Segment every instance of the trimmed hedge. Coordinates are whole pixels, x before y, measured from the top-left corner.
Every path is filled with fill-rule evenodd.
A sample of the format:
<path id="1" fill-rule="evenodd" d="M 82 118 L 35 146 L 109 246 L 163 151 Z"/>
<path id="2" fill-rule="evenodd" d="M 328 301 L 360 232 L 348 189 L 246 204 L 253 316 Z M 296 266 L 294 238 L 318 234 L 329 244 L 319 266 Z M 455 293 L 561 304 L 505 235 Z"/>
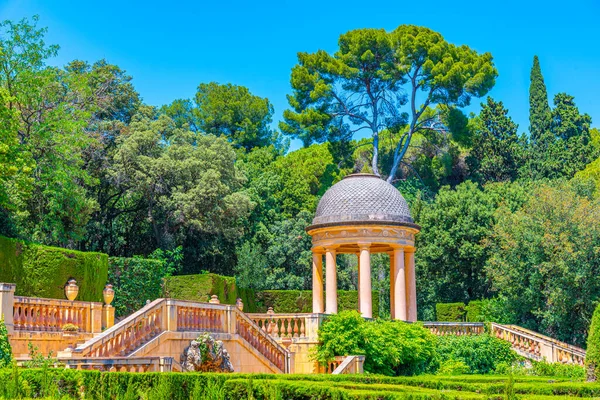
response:
<path id="1" fill-rule="evenodd" d="M 463 302 L 451 303 L 436 303 L 436 320 L 442 322 L 484 322 L 484 318 L 482 312 L 485 302 L 484 300 L 472 300 L 466 306 Z"/>
<path id="2" fill-rule="evenodd" d="M 298 290 L 268 290 L 264 291 L 256 292 L 256 312 L 263 313 L 267 311 L 269 307 L 272 307 L 276 313 L 308 313 L 312 312 L 312 291 L 306 290 L 302 291 Z M 338 312 L 349 310 L 358 310 L 358 291 L 348 291 L 338 290 Z M 374 316 L 378 316 L 379 306 L 379 296 L 377 291 L 372 292 L 372 311 Z M 325 299 L 326 293 L 323 294 Z"/>
<path id="3" fill-rule="evenodd" d="M 204 274 L 172 276 L 165 278 L 164 287 L 164 296 L 176 299 L 204 302 L 208 302 L 212 295 L 217 295 L 222 304 L 235 304 L 238 297 L 242 299 L 245 312 L 256 312 L 255 295 L 254 291 L 250 289 L 237 288 L 236 282 L 234 277 L 223 276 L 211 273 L 202 273 Z"/>
<path id="4" fill-rule="evenodd" d="M 244 311 L 251 313 L 264 313 L 272 306 L 276 313 L 312 313 L 312 291 L 306 290 L 279 290 L 255 291 L 251 289 L 238 288 L 234 277 L 229 277 L 208 273 L 203 274 L 174 276 L 165 278 L 164 293 L 165 297 L 184 300 L 207 302 L 212 295 L 217 295 L 222 304 L 235 304 L 237 297 L 241 298 L 244 304 Z M 340 291 L 338 293 L 338 311 L 356 310 L 358 306 L 358 293 L 354 291 Z M 377 292 L 373 292 L 373 315 L 378 315 L 379 305 L 379 297 Z"/>
<path id="5" fill-rule="evenodd" d="M 82 371 L 58 369 L 5 369 L 0 371 L 0 398 L 11 399 L 23 397 L 102 400 L 107 399 L 183 399 L 238 400 L 249 399 L 260 400 L 275 399 L 298 400 L 320 399 L 324 400 L 363 399 L 476 399 L 499 400 L 505 398 L 507 377 L 477 375 L 453 377 L 425 376 L 409 377 L 386 377 L 373 375 L 298 375 L 248 374 L 170 373 L 103 373 L 96 371 Z M 600 395 L 600 385 L 567 380 L 530 377 L 514 377 L 514 392 L 521 398 L 531 399 L 577 397 L 595 397 Z"/>
<path id="6" fill-rule="evenodd" d="M 485 302 L 481 300 L 475 300 L 469 302 L 467 306 L 465 306 L 466 316 L 466 322 L 485 322 L 482 314 L 482 310 L 484 306 Z"/>
<path id="7" fill-rule="evenodd" d="M 102 291 L 107 282 L 108 272 L 108 256 L 102 253 L 88 252 L 83 252 L 25 242 L 0 236 L 0 282 L 16 283 L 16 294 L 22 296 L 61 299 L 65 299 L 64 286 L 70 278 L 76 279 L 79 287 L 78 301 L 102 301 Z"/>
<path id="8" fill-rule="evenodd" d="M 436 320 L 442 322 L 463 322 L 466 316 L 465 303 L 436 303 Z"/>

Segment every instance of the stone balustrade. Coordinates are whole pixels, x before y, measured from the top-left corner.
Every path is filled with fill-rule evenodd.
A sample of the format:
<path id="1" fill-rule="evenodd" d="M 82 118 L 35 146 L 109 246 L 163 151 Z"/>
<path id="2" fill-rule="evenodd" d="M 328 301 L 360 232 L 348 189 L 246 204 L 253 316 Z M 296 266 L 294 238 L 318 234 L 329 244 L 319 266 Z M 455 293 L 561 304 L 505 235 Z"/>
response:
<path id="1" fill-rule="evenodd" d="M 143 308 L 137 312 L 126 318 L 106 331 L 101 335 L 85 343 L 83 348 L 77 347 L 73 352 L 83 357 L 112 357 L 125 356 L 132 352 L 142 344 L 164 331 L 163 318 L 164 299 L 158 299 Z"/>
<path id="2" fill-rule="evenodd" d="M 102 303 L 63 300 L 15 296 L 13 306 L 12 321 L 15 331 L 60 332 L 65 324 L 73 324 L 79 328 L 79 332 L 86 333 L 94 333 L 101 332 L 102 328 Z"/>
<path id="3" fill-rule="evenodd" d="M 109 358 L 74 358 L 61 360 L 60 363 L 63 363 L 67 369 L 88 370 L 95 370 L 105 372 L 172 372 L 174 361 L 172 357 L 138 357 L 134 358 L 118 357 L 111 357 Z"/>
<path id="4" fill-rule="evenodd" d="M 430 330 L 430 332 L 438 336 L 451 335 L 459 336 L 470 335 L 477 335 L 485 333 L 485 328 L 483 323 L 472 323 L 450 322 L 424 322 L 423 325 L 426 328 Z"/>
<path id="5" fill-rule="evenodd" d="M 323 374 L 332 374 L 344 361 L 346 357 L 344 356 L 335 356 L 334 359 L 328 362 L 324 365 L 320 363 L 315 363 L 315 369 L 316 373 Z"/>
<path id="6" fill-rule="evenodd" d="M 585 357 L 585 350 L 556 340 L 538 333 L 515 326 L 491 323 L 491 333 L 498 338 L 509 342 L 515 351 L 524 356 L 536 360 L 545 360 L 549 362 L 559 362 L 565 364 L 569 364 L 584 365 Z"/>
<path id="7" fill-rule="evenodd" d="M 344 374 L 360 374 L 364 373 L 364 367 L 363 369 L 365 359 L 365 355 L 346 356 L 342 362 L 332 373 L 333 375 Z"/>
<path id="8" fill-rule="evenodd" d="M 312 341 L 317 341 L 317 331 L 326 316 L 325 314 L 311 313 L 248 313 L 247 316 L 258 326 L 270 336 L 280 342 L 284 339 L 298 339 Z"/>
<path id="9" fill-rule="evenodd" d="M 248 314 L 252 321 L 271 336 L 275 338 L 307 338 L 307 333 L 306 329 L 307 325 L 307 318 L 309 314 L 271 314 L 266 313 L 262 314 Z"/>
<path id="10" fill-rule="evenodd" d="M 238 334 L 255 348 L 282 371 L 287 372 L 290 370 L 289 361 L 289 353 L 281 346 L 252 320 L 244 314 L 236 309 L 236 330 Z"/>
<path id="11" fill-rule="evenodd" d="M 283 372 L 289 371 L 289 353 L 241 311 L 234 306 L 227 305 L 200 303 L 167 299 L 157 299 L 96 337 L 79 346 L 71 352 L 71 357 L 86 358 L 102 358 L 123 357 L 129 355 L 155 337 L 167 331 L 176 332 L 210 332 L 232 334 L 237 334 L 253 347 L 269 361 Z"/>
<path id="12" fill-rule="evenodd" d="M 188 305 L 179 305 L 177 308 L 177 331 L 199 331 L 225 333 L 228 329 L 226 325 L 227 317 L 227 310 L 222 308 L 222 306 L 215 306 L 207 304 L 200 307 L 196 304 L 192 304 Z"/>

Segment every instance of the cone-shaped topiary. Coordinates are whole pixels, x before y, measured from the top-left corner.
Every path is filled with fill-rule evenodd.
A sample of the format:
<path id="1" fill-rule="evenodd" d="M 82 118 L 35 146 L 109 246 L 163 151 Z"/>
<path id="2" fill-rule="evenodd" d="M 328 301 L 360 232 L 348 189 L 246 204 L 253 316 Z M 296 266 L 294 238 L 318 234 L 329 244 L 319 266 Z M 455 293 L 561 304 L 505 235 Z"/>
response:
<path id="1" fill-rule="evenodd" d="M 0 368 L 3 368 L 11 364 L 12 360 L 12 350 L 8 338 L 8 332 L 4 322 L 4 317 L 2 314 L 0 317 Z"/>
<path id="2" fill-rule="evenodd" d="M 600 364 L 600 305 L 596 307 L 596 308 L 593 314 L 591 323 L 588 334 L 587 341 L 586 359 L 585 361 L 588 381 L 597 381 L 597 368 Z"/>

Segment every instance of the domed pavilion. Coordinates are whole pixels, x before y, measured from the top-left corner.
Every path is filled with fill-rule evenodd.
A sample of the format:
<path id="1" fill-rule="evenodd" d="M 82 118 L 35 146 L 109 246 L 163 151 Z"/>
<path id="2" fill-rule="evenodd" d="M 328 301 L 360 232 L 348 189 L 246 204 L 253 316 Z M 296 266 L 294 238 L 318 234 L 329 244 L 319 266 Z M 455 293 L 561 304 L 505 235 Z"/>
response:
<path id="1" fill-rule="evenodd" d="M 412 219 L 407 202 L 396 188 L 379 177 L 371 174 L 351 174 L 332 186 L 323 196 L 318 205 L 315 218 L 306 230 L 312 238 L 313 268 L 313 313 L 337 314 L 337 277 L 336 258 L 337 254 L 356 254 L 358 258 L 359 309 L 363 317 L 372 318 L 372 309 L 371 254 L 380 253 L 388 253 L 390 257 L 390 298 L 392 319 L 408 321 L 416 321 L 417 317 L 414 247 L 415 234 L 421 229 Z M 323 255 L 326 263 L 326 299 L 324 308 L 323 295 Z"/>

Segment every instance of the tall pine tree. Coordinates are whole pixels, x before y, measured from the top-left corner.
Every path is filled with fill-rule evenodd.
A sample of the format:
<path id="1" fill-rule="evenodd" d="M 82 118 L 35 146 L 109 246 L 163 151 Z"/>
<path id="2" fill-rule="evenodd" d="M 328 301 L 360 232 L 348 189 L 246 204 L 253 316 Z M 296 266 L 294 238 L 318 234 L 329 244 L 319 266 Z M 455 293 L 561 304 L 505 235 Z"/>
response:
<path id="1" fill-rule="evenodd" d="M 472 149 L 466 161 L 470 171 L 470 176 L 473 180 L 481 183 L 511 181 L 517 178 L 518 170 L 521 165 L 523 154 L 523 148 L 517 134 L 518 127 L 508 115 L 508 110 L 504 107 L 502 102 L 497 102 L 488 96 L 487 103 L 483 104 L 480 114 L 474 121 L 474 136 Z"/>
<path id="2" fill-rule="evenodd" d="M 537 55 L 533 58 L 533 65 L 531 70 L 530 79 L 529 101 L 530 103 L 530 137 L 533 144 L 541 144 L 540 142 L 549 137 L 549 132 L 551 127 L 552 119 L 551 111 L 549 105 L 547 92 Z"/>

